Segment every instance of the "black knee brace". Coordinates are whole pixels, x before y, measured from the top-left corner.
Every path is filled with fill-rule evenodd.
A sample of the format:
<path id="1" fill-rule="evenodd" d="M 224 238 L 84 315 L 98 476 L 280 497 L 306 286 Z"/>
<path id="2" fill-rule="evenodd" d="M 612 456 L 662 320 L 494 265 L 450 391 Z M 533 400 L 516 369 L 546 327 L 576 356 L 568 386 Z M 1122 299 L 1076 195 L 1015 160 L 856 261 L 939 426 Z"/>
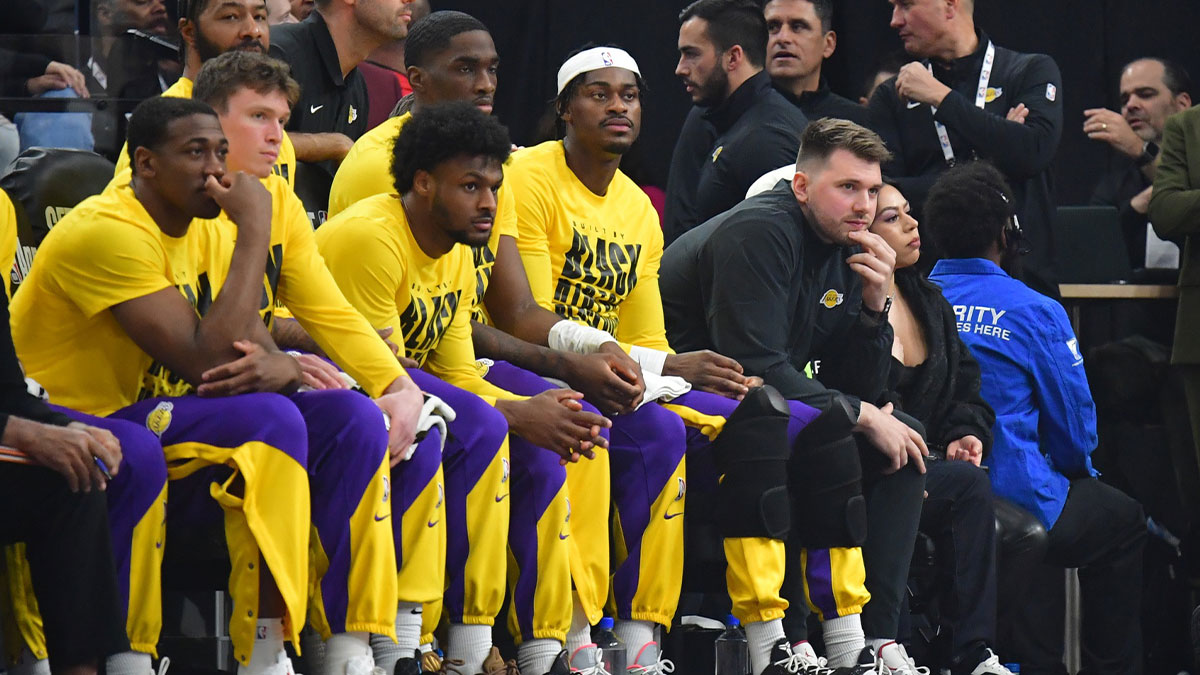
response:
<path id="1" fill-rule="evenodd" d="M 862 470 L 857 445 L 852 435 L 856 420 L 851 407 L 843 397 L 835 396 L 831 406 L 809 424 L 797 437 L 788 469 L 790 479 L 795 539 L 809 548 L 860 547 L 866 536 L 866 511 L 862 488 Z"/>
<path id="2" fill-rule="evenodd" d="M 787 441 L 787 427 L 790 415 L 787 401 L 772 387 L 764 386 L 750 391 L 730 416 L 713 446 L 717 468 L 722 477 L 717 493 L 717 524 L 721 535 L 726 538 L 751 537 L 786 539 L 790 529 L 790 516 L 787 481 L 787 461 L 791 450 Z"/>

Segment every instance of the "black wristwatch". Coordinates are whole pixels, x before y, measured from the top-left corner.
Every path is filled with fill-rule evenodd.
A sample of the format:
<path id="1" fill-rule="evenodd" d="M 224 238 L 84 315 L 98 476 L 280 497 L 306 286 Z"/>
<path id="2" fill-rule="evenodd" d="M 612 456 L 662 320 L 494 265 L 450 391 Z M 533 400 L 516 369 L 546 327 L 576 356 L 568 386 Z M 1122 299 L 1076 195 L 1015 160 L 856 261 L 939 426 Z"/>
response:
<path id="1" fill-rule="evenodd" d="M 1158 155 L 1160 150 L 1158 145 L 1151 141 L 1145 141 L 1144 143 L 1142 152 L 1136 160 L 1136 164 L 1138 167 L 1142 167 L 1154 161 Z"/>
<path id="2" fill-rule="evenodd" d="M 876 311 L 868 308 L 864 305 L 862 310 L 862 314 L 871 319 L 877 322 L 886 322 L 893 300 L 891 295 L 886 297 L 884 308 L 880 311 Z"/>

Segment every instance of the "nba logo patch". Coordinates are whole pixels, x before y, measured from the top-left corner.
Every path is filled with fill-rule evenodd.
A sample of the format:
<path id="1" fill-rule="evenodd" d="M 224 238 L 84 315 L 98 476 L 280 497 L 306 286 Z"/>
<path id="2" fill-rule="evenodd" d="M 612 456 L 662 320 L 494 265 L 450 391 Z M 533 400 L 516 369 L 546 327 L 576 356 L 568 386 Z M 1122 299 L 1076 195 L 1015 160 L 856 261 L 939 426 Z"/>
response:
<path id="1" fill-rule="evenodd" d="M 1049 82 L 1046 86 L 1045 96 L 1048 101 L 1054 102 L 1056 99 L 1056 95 L 1057 91 L 1055 85 Z"/>
<path id="2" fill-rule="evenodd" d="M 600 54 L 602 62 L 605 66 L 613 66 L 614 62 L 611 55 L 608 51 L 602 51 Z"/>
<path id="3" fill-rule="evenodd" d="M 160 438 L 172 422 L 173 403 L 166 401 L 162 401 L 149 413 L 146 419 L 146 427 Z"/>
<path id="4" fill-rule="evenodd" d="M 825 292 L 819 303 L 828 309 L 832 309 L 843 303 L 844 295 L 834 289 L 830 289 Z"/>

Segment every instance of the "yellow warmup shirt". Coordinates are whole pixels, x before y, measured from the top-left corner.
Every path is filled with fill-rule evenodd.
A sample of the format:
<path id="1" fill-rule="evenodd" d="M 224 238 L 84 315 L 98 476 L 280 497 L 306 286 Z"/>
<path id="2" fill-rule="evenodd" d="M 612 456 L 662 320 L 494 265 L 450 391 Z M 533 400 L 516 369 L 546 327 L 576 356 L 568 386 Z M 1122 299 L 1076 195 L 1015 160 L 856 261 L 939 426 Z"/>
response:
<path id="1" fill-rule="evenodd" d="M 551 141 L 515 152 L 505 173 L 505 183 L 513 197 L 517 211 L 518 245 L 534 298 L 542 306 L 563 317 L 612 333 L 621 343 L 671 352 L 666 336 L 658 278 L 664 242 L 657 215 L 647 195 L 618 169 L 604 196 L 596 195 L 583 185 L 567 165 L 561 141 Z"/>
<path id="2" fill-rule="evenodd" d="M 404 124 L 411 118 L 411 112 L 388 119 L 358 139 L 339 167 L 330 190 L 328 213 L 330 219 L 362 199 L 378 194 L 395 194 L 392 166 L 394 142 Z M 494 264 L 500 236 L 517 237 L 516 209 L 506 187 L 502 185 L 497 196 L 497 212 L 492 232 L 486 247 L 473 249 L 473 257 L 477 271 L 477 285 L 472 318 L 480 323 L 490 323 L 483 306 L 483 300 Z"/>
<path id="3" fill-rule="evenodd" d="M 112 306 L 174 286 L 201 315 L 212 299 L 206 254 L 212 225 L 197 219 L 182 238 L 164 235 L 127 185 L 110 184 L 105 191 L 80 203 L 49 232 L 38 251 L 37 260 L 12 302 L 12 331 L 15 347 L 28 375 L 43 385 L 54 403 L 88 414 L 103 416 L 147 397 L 187 395 L 192 387 L 151 359 L 125 332 L 109 310 Z"/>
<path id="4" fill-rule="evenodd" d="M 353 377 L 372 396 L 379 396 L 396 378 L 408 376 L 385 343 L 342 293 L 318 252 L 313 230 L 302 203 L 281 176 L 270 175 L 263 182 L 272 196 L 272 226 L 260 313 L 269 329 L 273 323 L 277 302 L 285 306 L 328 356 Z M 212 284 L 218 295 L 227 274 L 237 236 L 237 226 L 223 213 L 214 223 L 222 235 L 216 243 L 218 264 L 212 275 Z"/>
<path id="5" fill-rule="evenodd" d="M 285 131 L 281 139 L 281 143 L 277 160 L 272 170 L 275 174 L 283 177 L 289 185 L 294 187 L 296 160 L 294 145 Z M 114 175 L 114 181 L 125 184 L 129 183 L 130 169 L 130 161 L 127 144 L 124 144 L 117 159 Z M 186 77 L 181 77 L 161 95 L 167 97 L 192 98 L 194 83 Z"/>
<path id="6" fill-rule="evenodd" d="M 18 243 L 17 226 L 15 210 L 10 198 L 4 190 L 0 189 L 0 264 L 4 272 L 4 288 L 7 296 L 11 299 L 11 285 Z"/>
<path id="7" fill-rule="evenodd" d="M 407 355 L 436 377 L 478 395 L 492 398 L 515 400 L 522 398 L 486 382 L 476 366 L 469 315 L 474 305 L 477 281 L 475 264 L 470 248 L 459 244 L 436 260 L 423 253 L 409 228 L 403 206 L 395 195 L 377 195 L 364 199 L 325 223 L 316 233 L 318 247 L 336 281 L 352 304 L 377 328 L 392 327 Z"/>

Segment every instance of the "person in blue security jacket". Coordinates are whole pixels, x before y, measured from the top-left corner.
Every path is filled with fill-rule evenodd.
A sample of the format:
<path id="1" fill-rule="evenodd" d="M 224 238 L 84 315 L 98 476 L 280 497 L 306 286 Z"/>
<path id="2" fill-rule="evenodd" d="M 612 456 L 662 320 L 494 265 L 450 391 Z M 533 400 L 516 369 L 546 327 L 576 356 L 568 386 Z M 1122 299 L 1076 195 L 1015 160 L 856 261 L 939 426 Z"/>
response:
<path id="1" fill-rule="evenodd" d="M 1064 568 L 1078 567 L 1083 599 L 1083 667 L 1089 673 L 1142 673 L 1140 618 L 1142 554 L 1147 528 L 1140 503 L 1098 480 L 1089 456 L 1097 445 L 1095 408 L 1085 373 L 1079 344 L 1062 306 L 1006 273 L 1023 248 L 1011 190 L 994 166 L 978 161 L 956 167 L 934 183 L 924 208 L 925 223 L 946 254 L 929 274 L 954 308 L 959 332 L 982 370 L 982 396 L 995 410 L 994 446 L 987 462 L 994 492 L 1034 513 L 1048 529 L 1048 556 L 1031 581 L 1029 597 L 1013 626 L 1007 627 L 1006 656 L 1020 661 L 1023 673 L 1066 673 L 1063 662 Z"/>

